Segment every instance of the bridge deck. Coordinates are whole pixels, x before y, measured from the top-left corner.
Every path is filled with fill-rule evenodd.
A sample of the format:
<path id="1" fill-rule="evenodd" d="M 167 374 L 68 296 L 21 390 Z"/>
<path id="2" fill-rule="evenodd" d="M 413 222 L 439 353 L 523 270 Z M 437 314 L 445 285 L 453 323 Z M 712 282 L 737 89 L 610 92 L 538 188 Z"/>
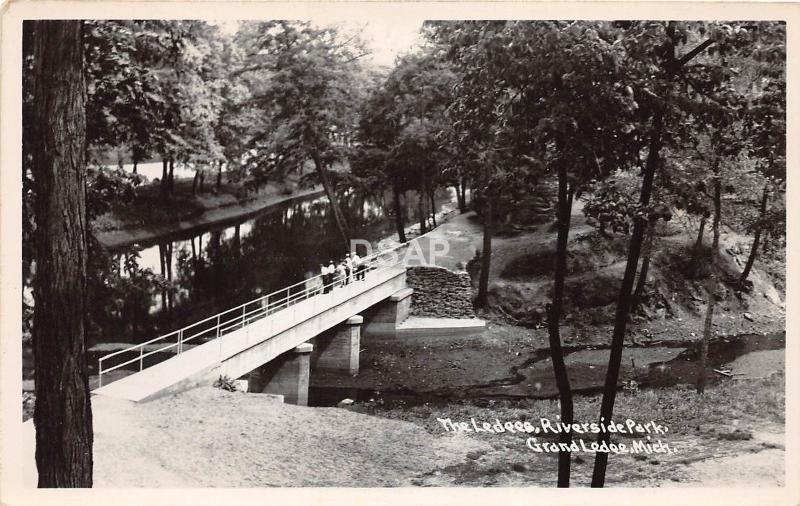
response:
<path id="1" fill-rule="evenodd" d="M 365 279 L 356 281 L 325 294 L 319 293 L 279 311 L 250 321 L 231 332 L 187 350 L 151 367 L 94 390 L 94 394 L 136 401 L 145 401 L 174 391 L 178 391 L 211 381 L 222 373 L 234 378 L 248 372 L 354 315 L 383 300 L 405 286 L 405 268 L 401 266 L 392 266 L 366 273 Z"/>

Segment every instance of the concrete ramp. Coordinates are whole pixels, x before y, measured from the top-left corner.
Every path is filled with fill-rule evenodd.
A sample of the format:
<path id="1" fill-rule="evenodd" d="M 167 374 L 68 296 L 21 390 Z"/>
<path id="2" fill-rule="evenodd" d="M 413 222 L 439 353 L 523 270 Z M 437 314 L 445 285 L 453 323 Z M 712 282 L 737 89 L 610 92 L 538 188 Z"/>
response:
<path id="1" fill-rule="evenodd" d="M 222 374 L 234 379 L 243 375 L 387 298 L 405 287 L 405 267 L 398 266 L 367 273 L 366 278 L 335 289 L 327 294 L 319 293 L 270 315 L 266 315 L 220 337 L 198 345 L 162 362 L 95 390 L 93 394 L 138 402 L 145 401 L 212 382 Z"/>

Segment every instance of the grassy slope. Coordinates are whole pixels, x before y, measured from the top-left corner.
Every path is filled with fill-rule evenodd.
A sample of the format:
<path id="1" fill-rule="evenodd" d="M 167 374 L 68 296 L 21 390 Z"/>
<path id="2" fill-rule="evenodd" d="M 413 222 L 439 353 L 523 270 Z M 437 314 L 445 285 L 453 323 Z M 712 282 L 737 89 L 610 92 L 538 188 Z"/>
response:
<path id="1" fill-rule="evenodd" d="M 603 343 L 612 325 L 619 287 L 625 266 L 627 236 L 605 237 L 587 223 L 580 209 L 576 204 L 572 217 L 566 286 L 566 314 L 563 335 L 568 341 L 579 336 L 589 340 L 596 335 Z M 648 279 L 647 291 L 648 297 L 643 317 L 637 318 L 630 327 L 631 334 L 639 339 L 690 339 L 701 333 L 705 304 L 705 293 L 702 279 L 688 279 L 686 270 L 696 229 L 676 216 L 671 223 L 659 224 Z M 490 308 L 486 316 L 535 326 L 543 322 L 545 304 L 550 302 L 552 286 L 552 266 L 555 260 L 555 232 L 550 225 L 542 225 L 535 230 L 494 238 L 490 279 Z M 717 262 L 723 300 L 715 318 L 715 330 L 719 335 L 782 329 L 785 316 L 782 272 L 771 259 L 758 259 L 750 277 L 755 287 L 750 293 L 738 294 L 732 288 L 745 262 L 751 239 L 725 228 L 721 237 L 721 253 Z"/>
<path id="2" fill-rule="evenodd" d="M 678 483 L 706 485 L 712 481 L 729 485 L 747 483 L 753 486 L 780 485 L 783 479 L 784 424 L 785 402 L 783 373 L 767 379 L 726 382 L 709 388 L 705 396 L 697 396 L 690 388 L 681 386 L 640 392 L 619 392 L 615 410 L 615 419 L 621 421 L 630 418 L 643 423 L 653 420 L 668 427 L 666 436 L 651 436 L 653 441 L 660 438 L 677 451 L 671 454 L 612 455 L 606 483 L 610 486 L 672 486 Z M 535 453 L 525 445 L 527 434 L 468 434 L 472 438 L 490 443 L 491 450 L 471 453 L 463 463 L 446 467 L 438 473 L 431 473 L 417 477 L 415 484 L 431 486 L 461 485 L 476 486 L 553 486 L 555 481 L 556 453 Z M 434 406 L 422 405 L 407 409 L 384 409 L 379 405 L 362 405 L 358 409 L 378 416 L 414 422 L 433 434 L 441 434 L 445 432 L 437 418 L 450 418 L 456 421 L 495 421 L 529 420 L 536 424 L 540 418 L 556 419 L 559 409 L 556 401 L 531 400 L 523 402 L 495 401 L 455 403 Z M 573 486 L 589 486 L 594 454 L 573 454 Z M 575 420 L 580 421 L 596 421 L 601 396 L 578 396 L 575 400 Z M 633 440 L 630 436 L 615 436 L 612 440 L 630 445 Z M 755 461 L 770 470 L 761 476 L 756 476 Z M 539 441 L 555 441 L 557 436 L 549 435 Z M 594 440 L 594 435 L 584 435 L 587 444 Z"/>

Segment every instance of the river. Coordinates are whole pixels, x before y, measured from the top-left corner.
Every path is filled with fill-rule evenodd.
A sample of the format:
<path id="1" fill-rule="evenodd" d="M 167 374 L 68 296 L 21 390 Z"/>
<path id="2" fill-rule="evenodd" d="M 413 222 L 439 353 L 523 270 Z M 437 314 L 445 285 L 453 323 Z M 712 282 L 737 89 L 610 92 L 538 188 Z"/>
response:
<path id="1" fill-rule="evenodd" d="M 90 332 L 89 346 L 104 342 L 141 342 L 270 292 L 319 274 L 320 263 L 339 260 L 345 251 L 326 196 L 312 196 L 269 207 L 257 215 L 232 224 L 215 226 L 190 234 L 178 234 L 158 241 L 111 252 L 105 263 L 95 262 L 95 272 L 103 282 L 96 282 L 91 295 L 94 326 Z M 391 200 L 350 190 L 341 196 L 340 204 L 347 220 L 352 238 L 367 240 L 374 246 L 381 240 L 395 235 L 394 219 L 387 207 Z M 453 201 L 452 190 L 440 190 L 435 197 L 437 212 Z M 407 226 L 416 218 L 416 197 L 410 191 L 406 205 Z"/>

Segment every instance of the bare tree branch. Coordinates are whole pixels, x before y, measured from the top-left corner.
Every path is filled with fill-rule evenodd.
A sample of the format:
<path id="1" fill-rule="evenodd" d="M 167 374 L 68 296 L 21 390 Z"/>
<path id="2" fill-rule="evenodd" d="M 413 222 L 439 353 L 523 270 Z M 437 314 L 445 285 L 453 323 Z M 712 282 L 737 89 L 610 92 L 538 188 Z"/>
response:
<path id="1" fill-rule="evenodd" d="M 342 62 L 342 64 L 346 64 L 361 58 L 365 56 L 373 54 L 372 53 L 368 51 L 358 55 L 357 55 L 346 60 Z"/>
<path id="2" fill-rule="evenodd" d="M 715 42 L 713 39 L 708 39 L 703 42 L 697 46 L 688 53 L 679 59 L 677 63 L 678 67 L 682 66 L 688 62 Z"/>
<path id="3" fill-rule="evenodd" d="M 247 72 L 268 69 L 272 68 L 273 64 L 271 63 L 261 63 L 263 64 L 253 65 L 248 67 L 244 67 L 240 69 L 232 71 L 230 75 L 232 77 L 236 77 Z"/>

